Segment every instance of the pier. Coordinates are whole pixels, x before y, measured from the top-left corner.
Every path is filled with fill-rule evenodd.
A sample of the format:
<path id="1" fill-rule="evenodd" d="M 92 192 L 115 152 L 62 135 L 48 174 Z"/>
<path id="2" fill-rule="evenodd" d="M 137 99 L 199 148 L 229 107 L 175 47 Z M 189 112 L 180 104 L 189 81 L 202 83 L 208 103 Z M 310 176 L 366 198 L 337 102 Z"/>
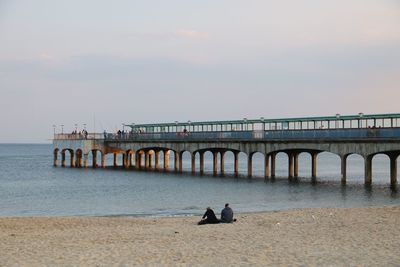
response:
<path id="1" fill-rule="evenodd" d="M 378 114 L 368 115 L 360 114 L 342 116 L 338 113 L 334 116 L 299 118 L 265 119 L 245 119 L 231 121 L 181 122 L 148 124 L 124 124 L 130 131 L 120 131 L 116 133 L 76 133 L 70 134 L 54 133 L 53 145 L 54 151 L 54 166 L 82 168 L 107 168 L 106 155 L 113 154 L 113 160 L 112 166 L 121 166 L 127 169 L 165 171 L 173 170 L 179 174 L 183 169 L 183 153 L 188 152 L 191 156 L 191 172 L 195 174 L 198 163 L 200 174 L 204 174 L 204 155 L 207 151 L 213 154 L 213 175 L 221 175 L 225 174 L 225 154 L 230 151 L 234 156 L 234 175 L 239 175 L 239 153 L 243 152 L 247 158 L 247 177 L 253 177 L 253 154 L 258 153 L 264 154 L 264 173 L 265 179 L 274 179 L 276 167 L 276 154 L 283 152 L 287 155 L 288 163 L 288 179 L 295 179 L 298 175 L 299 158 L 300 153 L 308 153 L 311 158 L 310 174 L 314 180 L 317 176 L 317 158 L 319 153 L 328 152 L 338 155 L 341 160 L 341 182 L 346 184 L 347 159 L 349 155 L 356 154 L 361 155 L 364 160 L 364 185 L 372 185 L 372 160 L 375 155 L 384 154 L 390 159 L 390 185 L 397 186 L 397 159 L 400 153 L 400 114 Z M 69 152 L 69 162 L 65 161 Z M 173 154 L 173 161 L 169 160 Z"/>

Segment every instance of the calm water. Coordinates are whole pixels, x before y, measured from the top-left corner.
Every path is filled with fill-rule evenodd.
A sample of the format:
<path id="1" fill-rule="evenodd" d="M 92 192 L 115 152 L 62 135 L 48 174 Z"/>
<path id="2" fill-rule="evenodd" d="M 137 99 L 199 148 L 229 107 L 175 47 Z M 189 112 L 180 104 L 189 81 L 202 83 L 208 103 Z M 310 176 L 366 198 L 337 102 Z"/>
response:
<path id="1" fill-rule="evenodd" d="M 229 202 L 236 212 L 254 212 L 309 207 L 342 207 L 400 205 L 399 194 L 389 188 L 389 160 L 383 156 L 377 156 L 373 161 L 373 187 L 368 189 L 363 186 L 363 162 L 360 156 L 350 156 L 348 163 L 348 183 L 345 187 L 340 185 L 340 162 L 338 157 L 328 153 L 320 154 L 318 158 L 318 178 L 316 183 L 311 183 L 310 174 L 310 157 L 304 153 L 300 155 L 299 173 L 301 177 L 298 182 L 288 182 L 286 175 L 287 171 L 287 158 L 282 154 L 278 154 L 277 165 L 277 178 L 275 182 L 266 182 L 261 178 L 248 179 L 244 177 L 235 178 L 231 177 L 192 176 L 185 174 L 142 172 L 108 169 L 76 169 L 52 167 L 52 145 L 0 145 L 0 216 L 63 216 L 70 215 L 109 216 L 130 215 L 163 216 L 189 214 L 201 214 L 208 205 L 220 211 L 225 202 Z M 256 154 L 254 161 L 254 174 L 262 177 L 262 156 Z M 206 171 L 212 172 L 211 154 L 206 154 Z M 226 165 L 226 172 L 233 172 L 233 163 L 227 154 Z M 246 164 L 243 156 L 240 165 L 242 174 L 246 173 Z M 189 170 L 189 159 L 184 160 L 184 169 Z"/>

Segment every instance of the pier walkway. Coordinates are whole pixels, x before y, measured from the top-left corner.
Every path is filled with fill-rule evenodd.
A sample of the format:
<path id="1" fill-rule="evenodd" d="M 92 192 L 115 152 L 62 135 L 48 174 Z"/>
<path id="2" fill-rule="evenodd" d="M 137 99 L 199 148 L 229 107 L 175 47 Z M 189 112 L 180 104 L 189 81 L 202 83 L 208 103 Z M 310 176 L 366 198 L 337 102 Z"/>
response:
<path id="1" fill-rule="evenodd" d="M 54 166 L 59 166 L 59 158 L 61 154 L 61 166 L 67 167 L 66 154 L 69 153 L 69 167 L 89 167 L 89 160 L 92 167 L 107 167 L 106 155 L 113 154 L 113 166 L 122 166 L 128 169 L 170 171 L 170 156 L 173 155 L 173 171 L 182 172 L 182 161 L 183 153 L 189 152 L 191 156 L 191 169 L 194 174 L 199 163 L 199 174 L 204 174 L 204 153 L 210 151 L 213 156 L 213 175 L 224 174 L 225 170 L 225 155 L 228 151 L 234 154 L 234 174 L 239 175 L 239 152 L 245 153 L 247 158 L 247 175 L 252 178 L 253 166 L 253 154 L 258 153 L 264 154 L 264 174 L 266 179 L 273 179 L 275 175 L 277 153 L 284 152 L 288 158 L 288 179 L 298 178 L 298 158 L 300 153 L 308 153 L 311 158 L 311 178 L 317 178 L 317 155 L 322 152 L 329 152 L 338 155 L 341 160 L 342 183 L 346 182 L 347 159 L 350 154 L 360 154 L 364 159 L 365 172 L 364 179 L 366 185 L 372 185 L 372 160 L 375 155 L 380 154 L 388 155 L 390 162 L 390 185 L 397 185 L 397 159 L 400 153 L 400 114 L 385 114 L 365 115 L 361 113 L 357 115 L 299 118 L 273 119 L 266 119 L 262 118 L 254 120 L 245 119 L 231 121 L 183 122 L 148 124 L 125 124 L 129 131 L 120 131 L 116 133 L 103 133 L 73 134 L 55 133 L 53 142 L 54 150 Z"/>

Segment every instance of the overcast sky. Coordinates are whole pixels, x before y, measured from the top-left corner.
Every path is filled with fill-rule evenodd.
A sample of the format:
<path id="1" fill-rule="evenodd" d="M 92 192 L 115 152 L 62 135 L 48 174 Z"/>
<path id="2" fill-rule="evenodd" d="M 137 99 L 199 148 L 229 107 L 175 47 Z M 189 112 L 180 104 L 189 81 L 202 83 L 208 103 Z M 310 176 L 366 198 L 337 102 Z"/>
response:
<path id="1" fill-rule="evenodd" d="M 66 132 L 72 131 L 76 122 L 81 127 L 85 122 L 91 132 L 95 125 L 97 131 L 114 130 L 123 123 L 142 123 L 209 120 L 222 120 L 263 117 L 267 118 L 369 113 L 400 113 L 400 0 L 394 0 L 212 0 L 193 1 L 187 0 L 106 1 L 96 0 L 37 0 L 33 1 L 0 0 L 0 142 L 48 142 L 56 124 L 59 132 L 62 123 Z"/>

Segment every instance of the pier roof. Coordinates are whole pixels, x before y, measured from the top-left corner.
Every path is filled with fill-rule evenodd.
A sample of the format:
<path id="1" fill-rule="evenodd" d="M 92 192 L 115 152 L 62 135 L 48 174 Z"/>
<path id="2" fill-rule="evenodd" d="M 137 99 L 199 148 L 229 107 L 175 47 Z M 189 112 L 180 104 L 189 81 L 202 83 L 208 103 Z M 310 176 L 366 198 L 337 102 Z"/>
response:
<path id="1" fill-rule="evenodd" d="M 338 114 L 334 116 L 303 117 L 291 118 L 264 119 L 263 118 L 255 119 L 250 119 L 232 120 L 210 121 L 200 121 L 194 122 L 190 121 L 184 122 L 159 123 L 143 124 L 124 124 L 125 126 L 133 128 L 150 127 L 162 127 L 185 126 L 189 125 L 193 126 L 198 125 L 198 126 L 205 125 L 222 125 L 239 124 L 274 123 L 281 123 L 304 122 L 329 121 L 360 120 L 389 119 L 395 119 L 400 118 L 400 113 L 384 114 L 366 114 L 360 113 L 356 115 L 342 115 Z"/>

